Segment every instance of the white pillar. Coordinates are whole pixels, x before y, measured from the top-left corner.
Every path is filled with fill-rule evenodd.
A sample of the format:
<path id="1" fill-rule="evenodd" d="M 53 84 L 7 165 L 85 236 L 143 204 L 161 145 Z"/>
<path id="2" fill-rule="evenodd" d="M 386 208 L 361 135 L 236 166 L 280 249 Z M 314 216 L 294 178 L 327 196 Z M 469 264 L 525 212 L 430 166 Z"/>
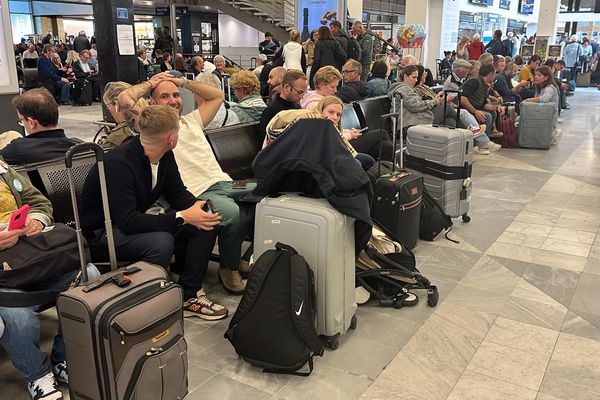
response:
<path id="1" fill-rule="evenodd" d="M 540 2 L 540 5 L 537 28 L 537 36 L 550 36 L 549 44 L 553 44 L 554 43 L 557 27 L 558 16 L 560 8 L 560 0 L 547 0 Z"/>
<path id="2" fill-rule="evenodd" d="M 347 0 L 346 5 L 348 13 L 350 18 L 353 18 L 358 21 L 362 21 L 362 15 L 363 7 L 362 0 Z"/>
<path id="3" fill-rule="evenodd" d="M 420 57 L 422 64 L 434 72 L 436 67 L 435 60 L 440 57 L 441 49 L 443 22 L 444 0 L 406 0 L 406 7 L 405 24 L 420 24 L 424 26 L 427 36 L 423 48 L 414 50 L 418 58 Z M 394 36 L 398 33 L 394 31 Z M 412 54 L 413 50 L 408 50 Z"/>

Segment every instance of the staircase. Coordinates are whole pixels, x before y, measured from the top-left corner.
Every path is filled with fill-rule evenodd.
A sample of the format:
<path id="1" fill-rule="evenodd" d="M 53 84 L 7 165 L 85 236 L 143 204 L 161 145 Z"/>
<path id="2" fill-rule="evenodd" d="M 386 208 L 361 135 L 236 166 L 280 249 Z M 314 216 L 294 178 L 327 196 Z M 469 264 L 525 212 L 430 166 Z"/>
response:
<path id="1" fill-rule="evenodd" d="M 288 37 L 288 31 L 294 27 L 294 0 L 204 0 L 202 4 L 208 5 L 221 11 L 233 17 L 262 32 L 270 32 L 280 41 L 286 42 Z"/>

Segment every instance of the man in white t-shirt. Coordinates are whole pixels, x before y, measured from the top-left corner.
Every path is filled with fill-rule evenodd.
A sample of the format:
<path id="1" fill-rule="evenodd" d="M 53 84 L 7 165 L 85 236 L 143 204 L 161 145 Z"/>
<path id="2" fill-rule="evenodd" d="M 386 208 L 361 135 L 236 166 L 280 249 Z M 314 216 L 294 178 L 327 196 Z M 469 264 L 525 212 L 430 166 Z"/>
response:
<path id="1" fill-rule="evenodd" d="M 188 190 L 202 200 L 210 199 L 216 211 L 223 217 L 219 226 L 218 241 L 220 258 L 219 279 L 227 291 L 234 294 L 241 294 L 246 286 L 240 275 L 241 246 L 243 241 L 239 209 L 237 201 L 251 189 L 233 189 L 232 180 L 220 167 L 205 136 L 203 129 L 214 117 L 223 101 L 224 96 L 221 90 L 197 81 L 188 80 L 184 77 L 176 78 L 166 72 L 153 76 L 150 80 L 124 90 L 119 96 L 119 101 L 124 107 L 135 104 L 139 98 L 149 95 L 155 104 L 167 105 L 177 110 L 180 114 L 179 144 L 174 152 L 182 179 Z M 186 115 L 181 115 L 183 107 L 179 91 L 180 86 L 188 89 L 201 99 L 202 106 Z M 247 268 L 247 264 L 243 263 L 242 268 Z"/>

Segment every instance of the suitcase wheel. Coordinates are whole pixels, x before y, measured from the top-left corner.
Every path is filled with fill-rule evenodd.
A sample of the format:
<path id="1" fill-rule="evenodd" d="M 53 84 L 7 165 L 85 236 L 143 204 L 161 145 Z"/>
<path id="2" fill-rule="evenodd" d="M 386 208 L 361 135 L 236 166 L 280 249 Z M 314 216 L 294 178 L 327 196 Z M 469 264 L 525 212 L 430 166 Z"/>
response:
<path id="1" fill-rule="evenodd" d="M 471 217 L 469 215 L 465 214 L 462 217 L 462 221 L 465 223 L 469 223 L 471 221 Z"/>
<path id="2" fill-rule="evenodd" d="M 339 346 L 339 341 L 338 339 L 334 339 L 326 342 L 326 347 L 330 349 L 331 350 L 336 350 Z"/>
<path id="3" fill-rule="evenodd" d="M 353 330 L 357 328 L 357 319 L 355 314 L 351 319 L 350 325 L 350 329 L 354 329 Z"/>
<path id="4" fill-rule="evenodd" d="M 428 290 L 427 294 L 428 298 L 427 303 L 430 307 L 434 307 L 437 305 L 439 298 L 439 293 L 437 287 L 432 285 Z"/>

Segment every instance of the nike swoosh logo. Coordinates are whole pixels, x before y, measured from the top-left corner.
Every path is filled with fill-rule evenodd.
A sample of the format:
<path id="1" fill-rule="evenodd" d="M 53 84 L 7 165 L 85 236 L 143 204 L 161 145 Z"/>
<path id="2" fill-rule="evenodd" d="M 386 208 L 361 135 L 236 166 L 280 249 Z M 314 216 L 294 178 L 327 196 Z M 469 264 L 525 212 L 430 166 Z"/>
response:
<path id="1" fill-rule="evenodd" d="M 298 310 L 295 312 L 298 317 L 301 313 L 303 305 L 303 300 Z"/>

